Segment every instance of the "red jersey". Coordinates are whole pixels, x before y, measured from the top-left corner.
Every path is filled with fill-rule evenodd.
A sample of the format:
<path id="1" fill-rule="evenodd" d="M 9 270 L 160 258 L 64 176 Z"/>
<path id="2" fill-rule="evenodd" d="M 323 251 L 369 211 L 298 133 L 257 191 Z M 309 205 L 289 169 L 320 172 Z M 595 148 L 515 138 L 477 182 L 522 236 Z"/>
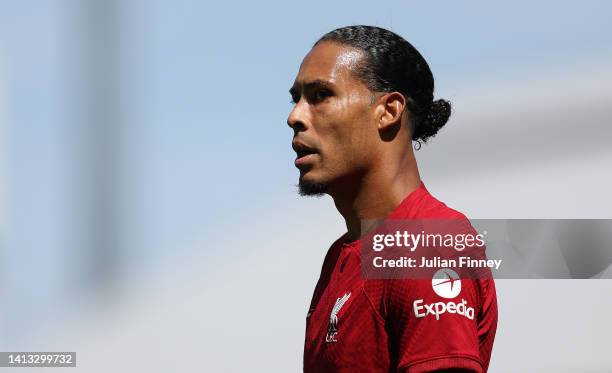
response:
<path id="1" fill-rule="evenodd" d="M 478 372 L 487 372 L 497 324 L 497 305 L 494 281 L 490 279 L 453 279 L 460 282 L 459 293 L 442 296 L 433 287 L 431 279 L 364 279 L 361 274 L 359 241 L 348 242 L 346 233 L 331 246 L 324 261 L 322 271 L 314 293 L 306 321 L 306 333 L 304 351 L 304 372 L 429 372 L 452 368 L 460 368 Z M 395 219 L 467 219 L 464 215 L 450 208 L 433 197 L 422 184 L 405 198 L 389 217 Z"/>

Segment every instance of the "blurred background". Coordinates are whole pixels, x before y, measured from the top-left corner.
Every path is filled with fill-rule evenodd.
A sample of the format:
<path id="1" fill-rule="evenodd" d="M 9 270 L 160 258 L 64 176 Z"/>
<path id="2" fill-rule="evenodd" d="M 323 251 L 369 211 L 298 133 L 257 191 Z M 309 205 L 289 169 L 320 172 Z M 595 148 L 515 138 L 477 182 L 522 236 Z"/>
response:
<path id="1" fill-rule="evenodd" d="M 391 29 L 406 38 L 425 56 L 436 78 L 436 95 L 454 104 L 454 115 L 436 138 L 416 152 L 424 182 L 433 195 L 472 218 L 612 218 L 611 181 L 612 49 L 611 2 L 605 1 L 422 2 L 395 0 L 375 4 L 370 1 L 244 2 L 161 1 L 0 0 L 0 351 L 76 351 L 79 372 L 133 371 L 300 372 L 306 311 L 328 246 L 345 230 L 330 198 L 304 199 L 296 195 L 297 176 L 286 118 L 291 108 L 289 90 L 302 58 L 321 34 L 348 24 L 371 24 Z M 612 280 L 498 280 L 499 323 L 490 372 L 610 372 L 609 336 L 612 332 Z"/>

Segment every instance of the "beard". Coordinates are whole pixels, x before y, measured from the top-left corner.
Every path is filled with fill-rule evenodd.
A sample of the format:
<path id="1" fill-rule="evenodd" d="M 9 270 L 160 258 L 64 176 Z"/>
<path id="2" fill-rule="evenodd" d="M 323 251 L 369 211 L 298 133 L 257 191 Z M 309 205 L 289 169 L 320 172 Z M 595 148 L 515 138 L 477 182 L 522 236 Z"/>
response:
<path id="1" fill-rule="evenodd" d="M 303 181 L 301 178 L 298 184 L 298 192 L 300 196 L 312 196 L 319 197 L 325 195 L 327 188 L 327 184 L 323 183 Z"/>

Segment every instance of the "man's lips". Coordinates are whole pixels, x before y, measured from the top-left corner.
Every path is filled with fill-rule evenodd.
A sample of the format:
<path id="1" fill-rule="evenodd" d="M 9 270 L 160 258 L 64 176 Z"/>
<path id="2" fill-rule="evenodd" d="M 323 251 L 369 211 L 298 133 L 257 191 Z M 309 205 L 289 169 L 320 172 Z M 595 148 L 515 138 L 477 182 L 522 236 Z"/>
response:
<path id="1" fill-rule="evenodd" d="M 303 166 L 313 161 L 316 156 L 317 156 L 317 152 L 315 148 L 309 146 L 299 141 L 292 141 L 292 147 L 296 153 L 297 157 L 295 161 L 295 166 L 298 167 Z"/>
<path id="2" fill-rule="evenodd" d="M 312 153 L 308 154 L 302 155 L 300 157 L 299 153 L 294 163 L 296 167 L 300 168 L 299 167 L 307 165 L 308 163 L 312 163 L 317 155 L 316 153 Z"/>

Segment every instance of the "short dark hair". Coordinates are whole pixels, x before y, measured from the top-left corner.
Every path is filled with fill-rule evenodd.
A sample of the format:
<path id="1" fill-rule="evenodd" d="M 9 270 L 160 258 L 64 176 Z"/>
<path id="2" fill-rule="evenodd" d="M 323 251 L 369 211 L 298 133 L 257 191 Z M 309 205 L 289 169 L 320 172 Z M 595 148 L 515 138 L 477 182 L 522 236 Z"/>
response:
<path id="1" fill-rule="evenodd" d="M 329 32 L 320 38 L 315 45 L 325 41 L 334 42 L 360 49 L 367 56 L 361 64 L 355 68 L 354 73 L 372 92 L 401 92 L 407 100 L 407 106 L 413 117 L 411 124 L 412 139 L 419 145 L 435 135 L 448 120 L 451 114 L 451 104 L 444 99 L 433 100 L 434 84 L 434 79 L 428 64 L 422 56 L 410 43 L 400 36 L 388 30 L 376 26 L 354 25 L 339 28 Z"/>

